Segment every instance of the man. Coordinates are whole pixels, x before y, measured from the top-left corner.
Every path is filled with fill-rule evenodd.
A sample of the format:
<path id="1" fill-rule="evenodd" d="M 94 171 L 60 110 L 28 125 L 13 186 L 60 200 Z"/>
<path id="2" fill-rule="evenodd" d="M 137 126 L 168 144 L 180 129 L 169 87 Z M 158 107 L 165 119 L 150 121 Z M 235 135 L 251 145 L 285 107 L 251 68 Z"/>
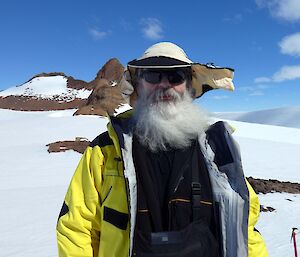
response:
<path id="1" fill-rule="evenodd" d="M 232 130 L 226 123 L 220 122 L 210 125 L 209 120 L 201 109 L 192 103 L 193 99 L 200 96 L 208 90 L 218 88 L 233 90 L 232 78 L 234 70 L 193 63 L 186 55 L 182 49 L 173 43 L 163 42 L 151 46 L 140 58 L 129 62 L 121 86 L 124 97 L 128 97 L 134 109 L 112 118 L 107 127 L 107 131 L 98 136 L 86 150 L 71 181 L 59 218 L 57 226 L 59 256 L 97 256 L 101 257 L 154 256 L 245 257 L 267 257 L 267 252 L 262 237 L 254 227 L 259 215 L 259 204 L 257 196 L 244 177 L 238 148 L 231 136 Z"/>

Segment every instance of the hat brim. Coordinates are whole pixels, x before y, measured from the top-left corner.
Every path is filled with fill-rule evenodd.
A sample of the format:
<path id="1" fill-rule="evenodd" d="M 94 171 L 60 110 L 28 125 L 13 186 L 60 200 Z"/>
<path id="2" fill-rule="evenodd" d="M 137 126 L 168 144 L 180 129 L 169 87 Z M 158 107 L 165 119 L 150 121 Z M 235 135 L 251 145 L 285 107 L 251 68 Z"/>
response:
<path id="1" fill-rule="evenodd" d="M 231 91 L 235 90 L 234 89 L 233 79 L 234 73 L 234 69 L 222 67 L 218 67 L 211 65 L 206 64 L 194 63 L 192 66 L 192 86 L 195 90 L 195 98 L 201 97 L 204 93 L 213 89 L 223 89 Z"/>
<path id="2" fill-rule="evenodd" d="M 190 63 L 179 60 L 173 58 L 167 57 L 157 56 L 159 57 L 151 57 L 143 59 L 136 59 L 129 62 L 128 63 L 128 67 L 137 68 L 171 68 L 186 67 L 190 67 L 192 63 Z"/>

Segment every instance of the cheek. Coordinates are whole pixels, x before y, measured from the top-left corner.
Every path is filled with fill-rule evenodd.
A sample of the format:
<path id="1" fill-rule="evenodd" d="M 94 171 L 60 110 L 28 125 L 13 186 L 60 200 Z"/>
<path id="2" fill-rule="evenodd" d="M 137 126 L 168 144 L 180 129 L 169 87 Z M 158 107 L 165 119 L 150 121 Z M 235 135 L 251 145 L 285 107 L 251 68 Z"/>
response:
<path id="1" fill-rule="evenodd" d="M 145 93 L 147 95 L 151 94 L 155 89 L 155 87 L 151 84 L 144 82 L 145 83 L 141 83 L 138 88 L 138 93 L 141 94 Z"/>
<path id="2" fill-rule="evenodd" d="M 182 83 L 182 84 L 174 86 L 173 88 L 176 92 L 180 93 L 184 93 L 186 90 L 186 83 Z"/>

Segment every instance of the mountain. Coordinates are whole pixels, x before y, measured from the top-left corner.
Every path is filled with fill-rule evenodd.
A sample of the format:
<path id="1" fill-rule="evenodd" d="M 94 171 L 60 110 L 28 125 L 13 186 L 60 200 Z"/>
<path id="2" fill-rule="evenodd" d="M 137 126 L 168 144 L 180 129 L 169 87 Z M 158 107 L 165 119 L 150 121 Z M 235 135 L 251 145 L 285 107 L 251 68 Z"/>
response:
<path id="1" fill-rule="evenodd" d="M 79 109 L 76 114 L 87 114 L 106 115 L 106 113 L 113 113 L 115 108 L 117 108 L 122 101 L 119 87 L 115 86 L 123 74 L 124 68 L 120 62 L 115 57 L 106 62 L 96 75 L 95 79 L 89 82 L 81 80 L 75 79 L 71 76 L 68 76 L 61 72 L 42 73 L 36 75 L 23 84 L 18 86 L 7 89 L 0 92 L 0 108 L 5 109 L 28 111 L 45 111 L 54 110 Z"/>
<path id="2" fill-rule="evenodd" d="M 249 112 L 243 112 L 213 113 L 213 116 L 224 119 L 240 121 L 254 123 L 272 125 L 283 126 L 287 127 L 300 128 L 300 106 L 298 107 L 288 107 L 272 109 L 264 110 Z"/>

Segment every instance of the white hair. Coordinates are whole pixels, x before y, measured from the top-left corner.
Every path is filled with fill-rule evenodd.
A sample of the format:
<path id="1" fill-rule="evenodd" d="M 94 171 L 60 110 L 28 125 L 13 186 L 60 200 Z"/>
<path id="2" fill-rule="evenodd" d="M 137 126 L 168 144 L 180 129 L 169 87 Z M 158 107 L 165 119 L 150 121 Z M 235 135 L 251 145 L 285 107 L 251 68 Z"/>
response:
<path id="1" fill-rule="evenodd" d="M 134 133 L 142 144 L 148 147 L 151 151 L 155 152 L 159 150 L 166 150 L 170 148 L 180 149 L 188 147 L 191 143 L 191 140 L 196 139 L 198 135 L 206 130 L 209 124 L 207 115 L 200 107 L 192 103 L 193 99 L 187 89 L 182 95 L 173 89 L 169 88 L 170 89 L 160 89 L 156 90 L 150 95 L 146 96 L 145 92 L 141 92 L 137 101 L 134 117 L 135 121 L 135 128 Z M 168 96 L 172 98 L 172 101 L 164 101 L 160 100 L 162 96 Z"/>

